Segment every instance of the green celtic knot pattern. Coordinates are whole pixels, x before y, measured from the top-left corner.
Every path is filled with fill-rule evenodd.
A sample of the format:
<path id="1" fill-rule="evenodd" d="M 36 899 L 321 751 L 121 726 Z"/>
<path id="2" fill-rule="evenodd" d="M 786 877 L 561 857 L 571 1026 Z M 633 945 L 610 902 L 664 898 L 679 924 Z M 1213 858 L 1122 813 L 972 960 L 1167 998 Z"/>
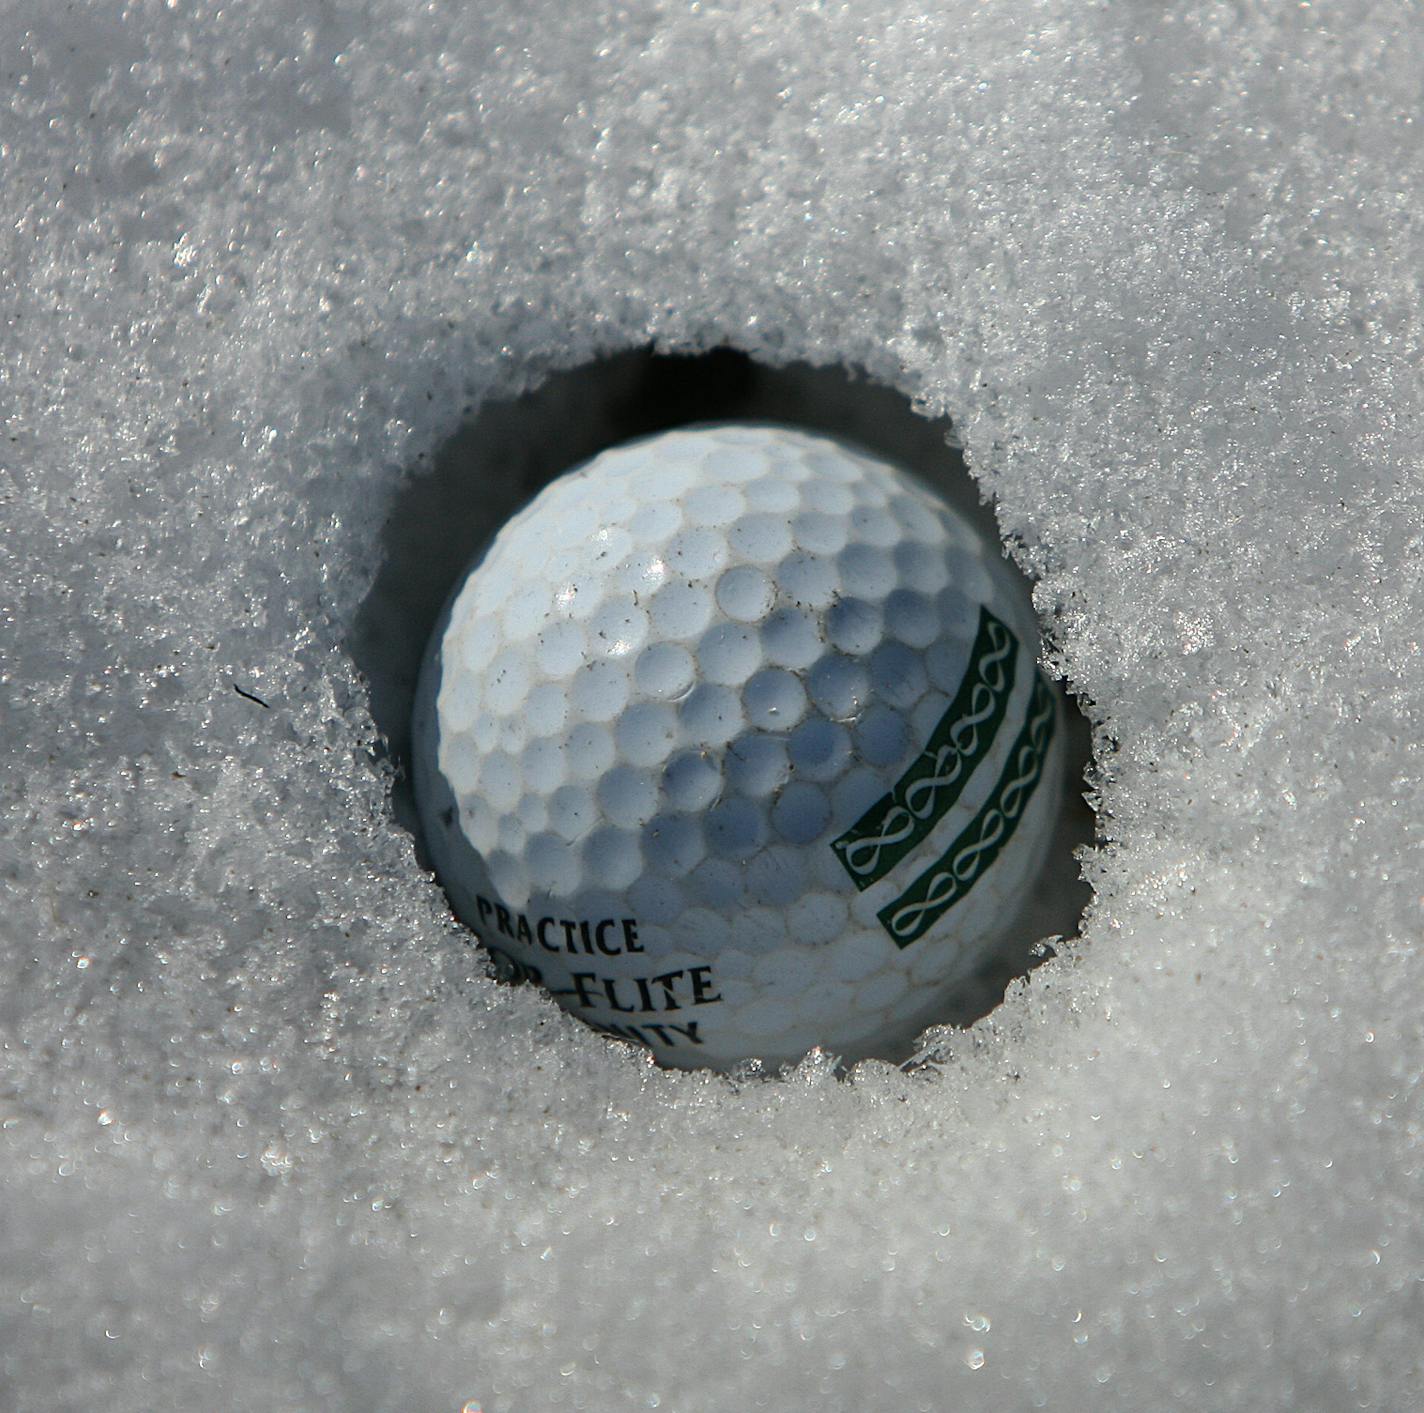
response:
<path id="1" fill-rule="evenodd" d="M 1047 680 L 1040 671 L 1036 675 L 1025 720 L 994 790 L 974 818 L 935 862 L 899 897 L 876 914 L 898 946 L 904 948 L 920 938 L 951 907 L 962 898 L 989 867 L 1012 836 L 1038 784 L 1055 728 L 1056 703 Z"/>
<path id="2" fill-rule="evenodd" d="M 862 891 L 876 883 L 925 838 L 959 796 L 979 763 L 987 752 L 1001 724 L 1014 681 L 1018 642 L 1009 628 L 983 607 L 968 666 L 957 692 L 921 752 L 893 788 L 868 809 L 855 824 L 830 844 L 857 888 Z"/>

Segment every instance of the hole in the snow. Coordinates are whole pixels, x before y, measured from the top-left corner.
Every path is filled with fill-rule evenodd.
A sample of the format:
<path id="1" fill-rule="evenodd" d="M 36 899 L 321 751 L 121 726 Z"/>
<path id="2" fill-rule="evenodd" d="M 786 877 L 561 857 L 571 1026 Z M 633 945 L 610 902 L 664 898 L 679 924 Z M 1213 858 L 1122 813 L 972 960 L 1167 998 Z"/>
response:
<path id="1" fill-rule="evenodd" d="M 384 530 L 382 567 L 356 626 L 354 652 L 370 686 L 373 716 L 399 771 L 394 803 L 398 821 L 421 841 L 410 771 L 412 705 L 425 647 L 449 595 L 474 556 L 512 515 L 553 479 L 603 450 L 636 437 L 686 424 L 714 421 L 777 422 L 854 442 L 926 480 L 986 537 L 997 537 L 996 522 L 951 443 L 949 422 L 925 419 L 897 392 L 840 370 L 805 366 L 765 367 L 734 351 L 722 349 L 699 356 L 670 356 L 639 349 L 552 377 L 531 394 L 486 406 L 438 452 L 431 470 L 412 479 L 401 491 Z M 1075 936 L 1091 890 L 1079 879 L 1074 850 L 1093 839 L 1093 819 L 1081 792 L 1092 748 L 1088 723 L 1065 693 L 1066 787 L 1049 854 L 1017 933 L 1022 945 L 997 953 L 934 1020 L 966 1025 L 998 1004 L 1009 981 L 1028 972 L 1044 953 L 1034 945 L 1044 936 Z"/>

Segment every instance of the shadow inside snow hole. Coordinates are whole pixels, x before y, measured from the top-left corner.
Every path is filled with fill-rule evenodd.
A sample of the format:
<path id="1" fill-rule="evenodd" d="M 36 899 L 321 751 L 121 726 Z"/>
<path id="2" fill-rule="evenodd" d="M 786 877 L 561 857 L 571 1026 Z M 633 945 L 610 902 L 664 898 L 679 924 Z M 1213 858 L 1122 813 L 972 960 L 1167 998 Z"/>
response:
<path id="1" fill-rule="evenodd" d="M 353 654 L 368 683 L 373 717 L 398 774 L 392 802 L 398 823 L 413 835 L 424 862 L 409 768 L 411 710 L 424 650 L 447 598 L 472 559 L 507 519 L 556 477 L 605 449 L 635 437 L 690 423 L 730 419 L 780 422 L 850 440 L 917 474 L 990 538 L 998 538 L 997 524 L 951 440 L 950 423 L 918 415 L 902 395 L 839 368 L 761 366 L 735 350 L 719 349 L 703 355 L 671 356 L 638 349 L 550 377 L 539 389 L 512 400 L 488 403 L 439 450 L 431 467 L 401 486 L 382 532 L 383 563 L 354 628 Z M 989 964 L 941 1019 L 945 1024 L 967 1025 L 998 1005 L 1008 984 L 1050 954 L 1036 944 L 1047 936 L 1075 937 L 1092 891 L 1079 877 L 1074 850 L 1093 841 L 1094 818 L 1083 797 L 1082 781 L 1091 756 L 1091 728 L 1066 692 L 1067 783 L 1054 844 L 1024 924 L 1021 947 Z"/>

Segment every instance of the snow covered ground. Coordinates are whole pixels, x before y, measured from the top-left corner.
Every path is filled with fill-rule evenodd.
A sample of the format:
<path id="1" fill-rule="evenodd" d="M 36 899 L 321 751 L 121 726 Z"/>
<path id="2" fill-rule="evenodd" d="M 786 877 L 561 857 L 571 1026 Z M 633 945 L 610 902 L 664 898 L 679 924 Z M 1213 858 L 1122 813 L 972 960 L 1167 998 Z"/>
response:
<path id="1" fill-rule="evenodd" d="M 0 359 L 0 1408 L 113 1410 L 1407 1409 L 1424 1399 L 1421 974 L 1424 481 L 1421 472 L 1424 22 L 1410 3 L 1127 5 L 740 0 L 342 0 L 224 5 L 193 0 L 10 0 L 0 10 L 3 335 Z M 1081 935 L 921 1070 L 869 1064 L 842 1081 L 818 1060 L 776 1082 L 663 1072 L 483 971 L 415 855 L 396 771 L 403 669 L 420 646 L 387 565 L 418 560 L 421 473 L 466 438 L 491 515 L 616 422 L 618 380 L 648 346 L 673 354 L 731 346 L 764 367 L 854 368 L 955 430 L 1020 564 L 1035 576 L 1051 660 L 1095 722 L 1098 828 Z M 539 416 L 491 405 L 543 386 Z M 449 527 L 429 516 L 432 562 Z"/>

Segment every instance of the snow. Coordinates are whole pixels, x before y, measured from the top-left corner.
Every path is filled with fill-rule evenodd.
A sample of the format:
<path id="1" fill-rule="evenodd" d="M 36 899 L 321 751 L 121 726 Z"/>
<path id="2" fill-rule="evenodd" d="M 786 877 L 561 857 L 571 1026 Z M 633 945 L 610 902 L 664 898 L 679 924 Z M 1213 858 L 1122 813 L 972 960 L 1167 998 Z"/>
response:
<path id="1" fill-rule="evenodd" d="M 1424 175 L 1416 112 L 1424 30 L 1409 4 L 1128 6 L 1062 4 L 678 3 L 15 3 L 0 18 L 5 80 L 0 598 L 0 1404 L 17 1410 L 762 1408 L 1397 1409 L 1418 1398 L 1424 1241 L 1420 1212 L 1421 555 L 1420 390 Z M 493 520 L 550 470 L 600 443 L 644 346 L 688 354 L 727 344 L 767 367 L 855 368 L 954 428 L 1019 562 L 1034 575 L 1051 657 L 1094 719 L 1097 827 L 1083 931 L 973 1030 L 949 1033 L 921 1069 L 868 1065 L 844 1081 L 817 1057 L 781 1081 L 669 1074 L 577 1025 L 535 992 L 489 981 L 415 854 L 394 764 L 403 673 L 450 547 L 436 515 L 426 581 L 405 591 L 382 566 L 420 540 L 421 473 L 483 425 L 471 483 Z M 493 404 L 543 387 L 537 417 Z"/>

